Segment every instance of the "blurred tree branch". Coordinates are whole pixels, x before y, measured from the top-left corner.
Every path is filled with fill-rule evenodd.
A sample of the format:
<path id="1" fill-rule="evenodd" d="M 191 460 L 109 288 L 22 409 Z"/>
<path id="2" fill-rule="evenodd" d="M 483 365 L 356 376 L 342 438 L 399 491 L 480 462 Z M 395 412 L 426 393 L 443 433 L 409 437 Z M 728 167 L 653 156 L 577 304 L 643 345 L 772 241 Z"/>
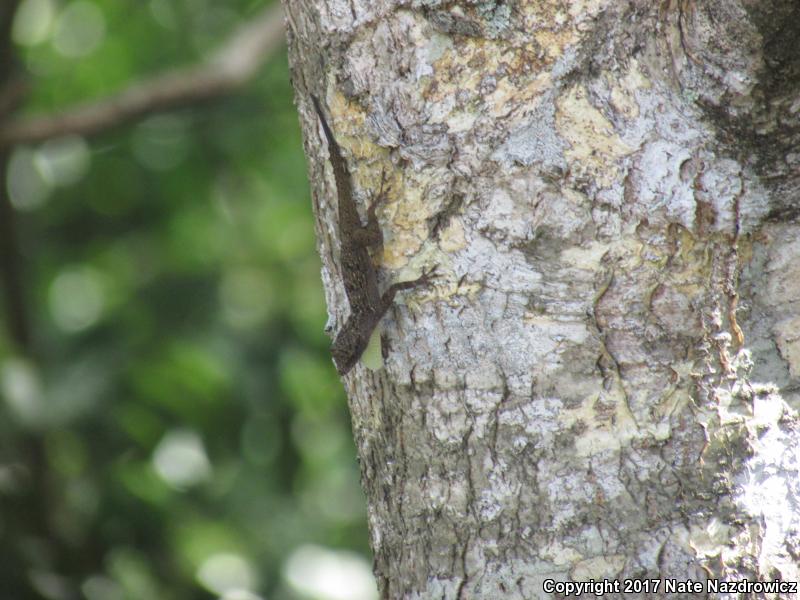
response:
<path id="1" fill-rule="evenodd" d="M 136 82 L 117 93 L 99 100 L 64 109 L 56 113 L 8 119 L 0 128 L 0 149 L 20 143 L 40 141 L 69 134 L 93 135 L 150 114 L 218 97 L 236 90 L 252 78 L 264 62 L 284 42 L 282 10 L 279 3 L 274 3 L 236 31 L 224 46 L 203 64 L 174 69 L 152 78 Z"/>
<path id="2" fill-rule="evenodd" d="M 29 86 L 26 81 L 19 79 L 11 79 L 4 84 L 0 90 L 0 123 L 5 116 L 12 113 L 20 104 L 29 90 Z"/>

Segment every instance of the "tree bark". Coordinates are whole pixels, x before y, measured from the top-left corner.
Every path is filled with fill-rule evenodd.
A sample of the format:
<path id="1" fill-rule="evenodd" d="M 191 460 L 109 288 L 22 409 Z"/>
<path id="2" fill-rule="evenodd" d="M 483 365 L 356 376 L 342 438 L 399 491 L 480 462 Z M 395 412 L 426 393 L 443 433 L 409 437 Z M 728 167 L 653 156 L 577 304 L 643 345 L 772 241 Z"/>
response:
<path id="1" fill-rule="evenodd" d="M 800 464 L 797 414 L 800 392 L 800 5 L 794 0 L 464 2 L 327 0 L 314 3 L 285 0 L 291 67 L 309 162 L 324 282 L 334 331 L 349 313 L 339 268 L 335 188 L 310 93 L 322 99 L 349 165 L 361 209 L 377 194 L 383 173 L 390 183 L 389 201 L 379 210 L 386 245 L 377 259 L 387 282 L 412 278 L 423 263 L 438 263 L 441 276 L 431 292 L 410 291 L 383 322 L 383 361 L 369 369 L 362 361 L 345 380 L 369 506 L 369 524 L 379 585 L 384 598 L 554 598 L 553 582 L 609 581 L 608 598 L 639 598 L 739 597 L 714 588 L 718 581 L 800 579 Z M 669 586 L 689 579 L 703 586 L 701 596 Z M 795 598 L 785 587 L 774 595 L 751 588 L 754 597 Z"/>

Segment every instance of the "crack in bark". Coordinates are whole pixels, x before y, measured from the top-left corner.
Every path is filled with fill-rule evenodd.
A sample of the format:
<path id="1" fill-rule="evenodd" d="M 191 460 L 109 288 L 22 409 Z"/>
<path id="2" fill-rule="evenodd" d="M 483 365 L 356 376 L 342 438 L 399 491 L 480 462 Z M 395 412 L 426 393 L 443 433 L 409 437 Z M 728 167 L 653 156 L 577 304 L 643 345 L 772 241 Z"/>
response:
<path id="1" fill-rule="evenodd" d="M 474 422 L 473 420 L 464 436 L 462 445 L 467 463 L 467 513 L 472 513 L 473 518 L 477 523 L 479 519 L 475 513 L 476 497 L 474 476 L 473 471 L 472 450 L 470 446 L 470 441 L 474 431 Z M 471 539 L 471 537 L 468 533 L 463 543 L 461 555 L 461 564 L 463 572 L 463 577 L 458 588 L 457 599 L 461 600 L 465 598 L 466 586 L 470 579 L 467 569 L 467 556 Z"/>
<path id="2" fill-rule="evenodd" d="M 634 414 L 631 406 L 630 399 L 621 371 L 619 363 L 617 359 L 609 349 L 606 341 L 607 333 L 597 317 L 599 305 L 606 294 L 613 285 L 616 275 L 614 270 L 612 269 L 610 274 L 601 285 L 596 293 L 592 306 L 592 310 L 591 321 L 597 332 L 601 351 L 601 355 L 598 359 L 598 365 L 601 371 L 601 375 L 605 376 L 605 368 L 601 361 L 603 360 L 610 365 L 617 379 L 629 417 L 635 425 L 637 429 L 640 429 L 640 425 Z M 611 387 L 612 383 L 606 389 Z"/>

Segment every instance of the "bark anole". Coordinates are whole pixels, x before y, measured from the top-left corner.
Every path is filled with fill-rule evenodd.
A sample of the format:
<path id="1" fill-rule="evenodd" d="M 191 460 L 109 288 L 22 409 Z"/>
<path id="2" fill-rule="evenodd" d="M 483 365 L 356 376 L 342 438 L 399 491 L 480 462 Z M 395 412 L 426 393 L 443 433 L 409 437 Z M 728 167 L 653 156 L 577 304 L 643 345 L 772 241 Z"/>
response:
<path id="1" fill-rule="evenodd" d="M 341 253 L 340 259 L 343 282 L 350 307 L 350 315 L 334 340 L 330 350 L 339 375 L 347 374 L 359 359 L 367 346 L 373 331 L 392 304 L 395 294 L 399 291 L 429 284 L 435 275 L 436 268 L 424 272 L 415 280 L 391 284 L 381 295 L 378 285 L 377 269 L 370 258 L 368 247 L 379 248 L 383 243 L 383 236 L 375 213 L 376 209 L 386 198 L 383 189 L 368 208 L 366 225 L 362 224 L 353 195 L 351 179 L 346 163 L 316 97 L 312 95 L 312 100 L 327 140 L 329 155 L 338 195 L 338 224 Z"/>

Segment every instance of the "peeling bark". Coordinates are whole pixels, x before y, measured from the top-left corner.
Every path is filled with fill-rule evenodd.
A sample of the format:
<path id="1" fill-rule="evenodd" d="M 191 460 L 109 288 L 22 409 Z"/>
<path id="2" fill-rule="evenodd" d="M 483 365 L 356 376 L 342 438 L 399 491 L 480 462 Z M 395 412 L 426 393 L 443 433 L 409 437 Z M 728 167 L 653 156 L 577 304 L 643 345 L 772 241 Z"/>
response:
<path id="1" fill-rule="evenodd" d="M 379 213 L 386 243 L 378 262 L 388 282 L 414 277 L 422 264 L 438 263 L 441 278 L 431 292 L 410 292 L 383 322 L 384 358 L 378 363 L 360 364 L 345 380 L 368 501 L 376 574 L 384 598 L 553 598 L 544 581 L 658 579 L 660 590 L 626 597 L 699 597 L 665 591 L 665 581 L 800 580 L 800 436 L 796 411 L 800 401 L 800 9 L 795 0 L 534 1 L 331 1 L 314 3 L 285 0 L 291 67 L 304 131 L 332 329 L 340 328 L 349 311 L 339 272 L 335 193 L 309 94 L 325 101 L 353 176 L 358 201 L 364 210 L 386 174 L 390 199 Z"/>

